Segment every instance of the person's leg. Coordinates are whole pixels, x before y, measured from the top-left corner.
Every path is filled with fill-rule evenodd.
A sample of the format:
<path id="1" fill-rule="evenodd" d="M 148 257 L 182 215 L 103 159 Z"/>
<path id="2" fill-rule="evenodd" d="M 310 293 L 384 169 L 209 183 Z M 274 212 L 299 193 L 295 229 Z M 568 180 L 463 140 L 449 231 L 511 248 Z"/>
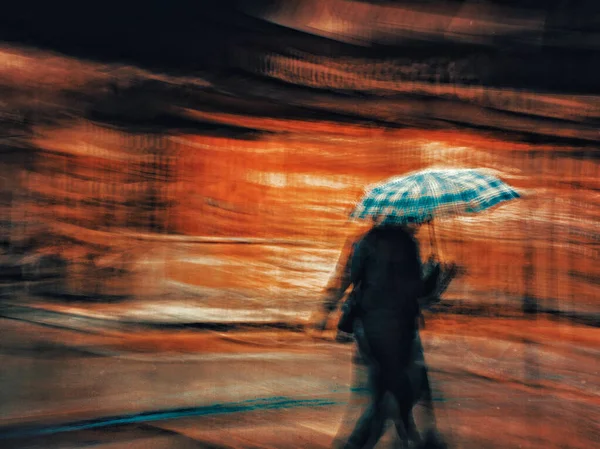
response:
<path id="1" fill-rule="evenodd" d="M 353 429 L 356 425 L 357 417 L 362 416 L 372 400 L 369 385 L 368 365 L 361 355 L 357 346 L 355 344 L 352 360 L 352 382 L 350 390 L 350 397 L 336 436 L 334 442 L 334 447 L 342 447 Z M 365 403 L 368 398 L 368 404 Z"/>
<path id="2" fill-rule="evenodd" d="M 418 337 L 418 333 L 415 332 L 411 338 L 407 339 L 403 344 L 401 341 L 397 349 L 399 357 L 392 372 L 396 373 L 387 380 L 393 393 L 397 409 L 394 415 L 394 422 L 398 436 L 403 446 L 408 445 L 409 441 L 418 446 L 421 441 L 421 436 L 416 426 L 413 415 L 413 407 L 422 395 L 422 390 L 426 381 L 424 374 L 423 352 L 421 343 Z"/>
<path id="3" fill-rule="evenodd" d="M 445 448 L 447 446 L 438 430 L 437 423 L 433 401 L 433 397 L 431 385 L 428 373 L 428 369 L 424 357 L 424 351 L 418 331 L 415 343 L 415 360 L 418 365 L 421 379 L 420 386 L 420 390 L 417 399 L 423 404 L 425 423 L 423 442 L 423 448 Z"/>
<path id="4" fill-rule="evenodd" d="M 370 402 L 367 408 L 358 420 L 346 443 L 342 447 L 345 449 L 364 449 L 374 447 L 383 432 L 386 417 L 384 403 L 384 392 L 382 388 L 378 367 L 374 364 L 370 364 L 368 369 L 369 371 L 368 379 L 370 398 Z"/>
<path id="5" fill-rule="evenodd" d="M 395 371 L 393 379 L 388 379 L 389 384 L 394 398 L 397 409 L 394 415 L 394 423 L 398 437 L 403 447 L 407 447 L 410 441 L 417 443 L 421 440 L 414 421 L 412 411 L 414 402 L 415 394 L 409 373 L 409 367 L 401 367 Z"/>
<path id="6" fill-rule="evenodd" d="M 419 446 L 421 442 L 421 437 L 413 417 L 412 409 L 408 410 L 405 407 L 404 410 L 396 410 L 394 417 L 394 423 L 397 435 L 402 447 L 406 447 L 411 441 L 415 446 Z"/>
<path id="7" fill-rule="evenodd" d="M 357 344 L 357 360 L 365 364 L 367 368 L 367 386 L 369 393 L 369 405 L 357 422 L 346 443 L 343 447 L 348 449 L 357 448 L 368 448 L 373 447 L 381 436 L 383 431 L 386 418 L 384 403 L 385 391 L 383 387 L 382 378 L 380 367 L 373 355 L 361 321 L 357 320 L 354 329 L 354 334 Z"/>
<path id="8" fill-rule="evenodd" d="M 421 395 L 421 400 L 425 413 L 426 426 L 426 431 L 437 431 L 437 425 L 434 407 L 433 403 L 432 392 L 427 369 L 426 367 L 423 367 L 422 371 L 421 369 L 423 379 L 422 381 L 423 383 Z"/>
<path id="9" fill-rule="evenodd" d="M 383 404 L 383 398 L 378 398 L 378 400 L 370 404 L 368 408 L 358 421 L 355 428 L 343 448 L 346 449 L 372 449 L 381 437 L 383 433 L 386 418 L 385 411 Z"/>

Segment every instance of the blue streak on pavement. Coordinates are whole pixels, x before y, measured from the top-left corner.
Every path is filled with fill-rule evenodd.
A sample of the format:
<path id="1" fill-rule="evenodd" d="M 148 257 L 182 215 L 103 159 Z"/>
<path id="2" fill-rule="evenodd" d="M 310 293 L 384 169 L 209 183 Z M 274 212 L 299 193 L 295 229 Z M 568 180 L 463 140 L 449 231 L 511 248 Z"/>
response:
<path id="1" fill-rule="evenodd" d="M 316 398 L 312 399 L 296 399 L 284 397 L 269 397 L 238 402 L 214 404 L 203 406 L 155 411 L 78 421 L 55 426 L 13 426 L 0 429 L 0 439 L 12 439 L 41 436 L 60 433 L 93 429 L 112 426 L 190 417 L 243 412 L 259 410 L 272 410 L 302 407 L 319 407 L 342 404 L 334 400 Z"/>

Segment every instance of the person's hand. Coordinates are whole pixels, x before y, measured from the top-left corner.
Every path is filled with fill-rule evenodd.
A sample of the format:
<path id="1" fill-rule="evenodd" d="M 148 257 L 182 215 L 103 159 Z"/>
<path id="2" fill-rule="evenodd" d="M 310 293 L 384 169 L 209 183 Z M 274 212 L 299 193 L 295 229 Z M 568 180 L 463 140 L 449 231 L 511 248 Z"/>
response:
<path id="1" fill-rule="evenodd" d="M 344 332 L 341 331 L 337 331 L 335 339 L 336 342 L 339 343 L 345 344 L 354 342 L 354 338 L 352 334 L 348 334 Z"/>
<path id="2" fill-rule="evenodd" d="M 450 262 L 444 266 L 444 270 L 447 278 L 453 278 L 458 274 L 459 270 L 459 269 L 458 265 L 454 262 Z"/>
<path id="3" fill-rule="evenodd" d="M 314 338 L 321 337 L 325 330 L 327 326 L 328 322 L 328 315 L 321 311 L 317 311 L 312 313 L 308 323 L 305 329 L 306 333 L 310 336 Z"/>

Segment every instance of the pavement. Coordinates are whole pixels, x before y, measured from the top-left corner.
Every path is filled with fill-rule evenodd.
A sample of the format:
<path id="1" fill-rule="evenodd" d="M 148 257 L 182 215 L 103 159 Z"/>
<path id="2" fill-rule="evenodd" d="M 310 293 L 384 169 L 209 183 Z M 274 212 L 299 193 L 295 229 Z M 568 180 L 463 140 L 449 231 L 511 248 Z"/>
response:
<path id="1" fill-rule="evenodd" d="M 234 327 L 297 329 L 303 328 L 310 318 L 313 311 L 317 309 L 315 304 L 308 304 L 301 308 L 297 303 L 287 309 L 272 307 L 258 307 L 250 301 L 238 303 L 232 300 L 226 302 L 219 298 L 214 300 L 179 295 L 175 296 L 146 297 L 114 302 L 76 301 L 66 302 L 33 296 L 21 296 L 17 298 L 3 298 L 0 302 L 0 315 L 15 317 L 35 316 L 36 321 L 44 320 L 49 323 L 53 322 L 61 326 L 75 326 L 82 329 L 97 328 L 101 331 L 121 327 L 139 327 L 176 328 L 184 327 L 207 328 L 219 328 L 224 329 Z"/>
<path id="2" fill-rule="evenodd" d="M 172 326 L 122 320 L 114 312 L 99 317 L 93 306 L 86 315 L 72 305 L 3 302 L 1 309 L 0 369 L 0 448 L 224 448 L 329 448 L 337 433 L 346 434 L 365 405 L 364 371 L 352 365 L 352 346 L 333 342 L 333 334 L 311 335 L 295 327 L 278 327 L 276 321 L 220 323 Z M 454 448 L 537 448 L 592 447 L 600 437 L 600 384 L 597 363 L 597 329 L 541 321 L 524 326 L 509 319 L 434 320 L 422 334 L 434 387 L 440 427 Z M 393 436 L 391 429 L 379 448 L 391 447 Z"/>

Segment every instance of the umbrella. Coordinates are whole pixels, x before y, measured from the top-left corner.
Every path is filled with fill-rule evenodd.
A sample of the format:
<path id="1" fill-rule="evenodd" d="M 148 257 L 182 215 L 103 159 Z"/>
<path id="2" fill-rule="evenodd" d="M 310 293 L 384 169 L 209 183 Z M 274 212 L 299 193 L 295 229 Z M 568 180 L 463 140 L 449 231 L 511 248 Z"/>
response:
<path id="1" fill-rule="evenodd" d="M 487 170 L 481 169 L 467 169 L 441 168 L 421 170 L 389 179 L 370 188 L 349 216 L 359 220 L 377 216 L 380 225 L 391 224 L 397 225 L 428 222 L 434 218 L 478 213 L 510 200 L 520 197 L 519 193 Z"/>

